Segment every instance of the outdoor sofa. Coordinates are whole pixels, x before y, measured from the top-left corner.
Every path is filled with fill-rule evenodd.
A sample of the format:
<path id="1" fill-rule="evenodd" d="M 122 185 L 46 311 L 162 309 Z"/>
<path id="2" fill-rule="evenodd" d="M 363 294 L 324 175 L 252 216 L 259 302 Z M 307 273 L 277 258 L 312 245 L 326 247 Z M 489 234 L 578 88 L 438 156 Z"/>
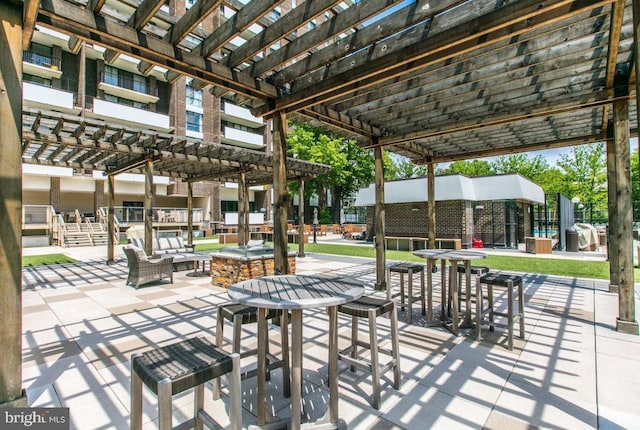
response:
<path id="1" fill-rule="evenodd" d="M 173 265 L 174 271 L 183 270 L 188 270 L 193 268 L 194 261 L 198 259 L 194 251 L 195 246 L 191 245 L 185 244 L 182 237 L 162 237 L 162 238 L 152 238 L 152 259 L 164 256 L 173 256 Z M 145 240 L 140 238 L 130 238 L 130 244 L 135 247 L 144 251 Z"/>

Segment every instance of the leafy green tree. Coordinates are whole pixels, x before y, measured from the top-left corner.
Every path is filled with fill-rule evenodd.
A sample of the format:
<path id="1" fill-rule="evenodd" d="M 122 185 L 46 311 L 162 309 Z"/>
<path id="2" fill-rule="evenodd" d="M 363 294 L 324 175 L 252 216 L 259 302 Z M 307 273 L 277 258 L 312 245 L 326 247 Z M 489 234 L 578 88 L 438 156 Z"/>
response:
<path id="1" fill-rule="evenodd" d="M 427 169 L 425 165 L 417 165 L 408 159 L 400 159 L 396 164 L 397 170 L 396 179 L 405 179 L 423 176 L 427 176 Z"/>
<path id="2" fill-rule="evenodd" d="M 308 202 L 311 195 L 316 194 L 319 199 L 319 211 L 327 210 L 327 191 L 330 190 L 333 200 L 331 215 L 333 222 L 338 222 L 343 201 L 352 197 L 360 187 L 367 186 L 373 181 L 374 171 L 374 160 L 372 152 L 362 148 L 354 141 L 341 138 L 330 134 L 321 129 L 300 123 L 292 123 L 287 138 L 288 152 L 290 156 L 331 166 L 333 171 L 305 182 L 304 200 Z M 290 190 L 297 192 L 297 184 L 290 184 Z"/>
<path id="3" fill-rule="evenodd" d="M 569 198 L 578 197 L 581 203 L 585 205 L 589 210 L 598 211 L 606 210 L 607 206 L 607 179 L 605 145 L 601 143 L 573 147 L 570 154 L 563 154 L 557 164 L 561 170 L 564 176 L 564 185 L 562 193 Z"/>
<path id="4" fill-rule="evenodd" d="M 529 157 L 525 154 L 521 153 L 507 156 L 502 156 L 493 161 L 492 165 L 495 172 L 499 174 L 511 174 L 515 173 L 527 178 L 536 183 L 540 183 L 541 178 L 546 174 L 550 167 L 546 159 L 540 155 Z"/>
<path id="5" fill-rule="evenodd" d="M 474 160 L 470 161 L 462 160 L 452 162 L 448 167 L 442 169 L 438 168 L 436 171 L 436 175 L 459 174 L 471 177 L 493 175 L 495 172 L 491 164 L 485 160 Z"/>
<path id="6" fill-rule="evenodd" d="M 399 174 L 398 171 L 398 167 L 391 156 L 390 157 L 390 152 L 385 150 L 383 153 L 383 159 L 384 179 L 385 181 L 397 179 Z"/>

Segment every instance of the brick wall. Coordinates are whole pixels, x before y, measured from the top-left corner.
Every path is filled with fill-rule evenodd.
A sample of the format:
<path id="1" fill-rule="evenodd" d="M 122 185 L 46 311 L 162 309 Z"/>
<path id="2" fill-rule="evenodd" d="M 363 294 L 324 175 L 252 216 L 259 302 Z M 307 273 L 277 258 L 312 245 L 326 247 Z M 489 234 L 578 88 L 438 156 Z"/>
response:
<path id="1" fill-rule="evenodd" d="M 460 238 L 464 247 L 471 247 L 473 237 L 481 239 L 486 246 L 505 246 L 506 241 L 505 220 L 505 202 L 480 201 L 476 202 L 458 200 L 436 202 L 436 238 Z M 413 237 L 428 237 L 427 206 L 426 202 L 385 205 L 385 236 Z M 531 236 L 531 224 L 528 209 L 531 205 L 524 203 L 519 203 L 519 222 L 518 241 L 523 242 L 525 236 Z M 366 216 L 368 239 L 372 239 L 374 235 L 374 207 L 367 207 Z M 476 210 L 476 206 L 482 206 L 484 209 Z"/>
<path id="2" fill-rule="evenodd" d="M 96 180 L 95 183 L 94 201 L 93 214 L 97 214 L 99 207 L 106 207 L 105 190 L 105 181 L 100 180 Z"/>
<path id="3" fill-rule="evenodd" d="M 50 181 L 49 204 L 57 211 L 61 210 L 60 209 L 60 195 L 61 189 L 60 190 L 61 181 L 61 177 L 51 176 Z"/>

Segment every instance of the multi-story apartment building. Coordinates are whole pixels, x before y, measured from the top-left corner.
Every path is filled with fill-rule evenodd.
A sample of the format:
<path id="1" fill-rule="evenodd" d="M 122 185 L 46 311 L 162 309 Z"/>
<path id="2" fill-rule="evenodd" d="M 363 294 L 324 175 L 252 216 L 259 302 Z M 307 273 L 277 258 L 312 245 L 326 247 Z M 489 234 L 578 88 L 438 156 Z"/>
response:
<path id="1" fill-rule="evenodd" d="M 207 142 L 215 142 L 268 151 L 269 133 L 262 119 L 254 117 L 248 109 L 234 103 L 232 94 L 213 94 L 201 83 L 185 77 L 177 77 L 158 67 L 150 67 L 131 57 L 116 55 L 101 47 L 83 43 L 60 33 L 38 27 L 30 46 L 23 54 L 23 92 L 24 108 L 48 111 L 100 119 L 106 123 L 202 139 Z M 51 205 L 55 211 L 69 217 L 77 210 L 82 214 L 96 214 L 106 203 L 105 179 L 100 172 L 23 164 L 23 205 Z M 202 181 L 194 185 L 194 206 L 199 212 L 196 221 L 221 221 L 226 212 L 237 212 L 237 185 Z M 187 184 L 172 179 L 156 177 L 154 181 L 154 208 L 187 208 Z M 141 207 L 144 199 L 144 179 L 141 175 L 121 174 L 116 177 L 116 207 L 129 208 Z M 255 186 L 249 191 L 250 211 L 270 212 L 270 189 Z M 192 0 L 175 0 L 162 7 L 168 18 L 182 15 L 193 4 Z M 236 12 L 224 6 L 207 20 L 194 33 L 211 31 L 216 23 Z M 134 216 L 135 210 L 122 209 L 115 214 L 124 217 Z M 280 13 L 280 7 L 272 12 Z M 243 43 L 239 40 L 230 43 Z"/>

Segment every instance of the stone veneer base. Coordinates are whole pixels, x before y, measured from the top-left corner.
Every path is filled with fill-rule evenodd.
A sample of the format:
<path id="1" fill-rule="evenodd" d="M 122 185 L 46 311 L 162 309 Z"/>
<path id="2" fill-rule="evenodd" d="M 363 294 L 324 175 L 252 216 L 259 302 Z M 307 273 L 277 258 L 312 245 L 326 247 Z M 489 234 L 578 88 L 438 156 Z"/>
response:
<path id="1" fill-rule="evenodd" d="M 212 285 L 224 288 L 228 288 L 233 284 L 246 280 L 274 274 L 274 255 L 250 257 L 246 257 L 228 254 L 212 254 L 211 261 L 211 269 Z M 296 268 L 296 258 L 294 254 L 288 256 L 288 261 L 291 274 L 295 274 Z"/>

